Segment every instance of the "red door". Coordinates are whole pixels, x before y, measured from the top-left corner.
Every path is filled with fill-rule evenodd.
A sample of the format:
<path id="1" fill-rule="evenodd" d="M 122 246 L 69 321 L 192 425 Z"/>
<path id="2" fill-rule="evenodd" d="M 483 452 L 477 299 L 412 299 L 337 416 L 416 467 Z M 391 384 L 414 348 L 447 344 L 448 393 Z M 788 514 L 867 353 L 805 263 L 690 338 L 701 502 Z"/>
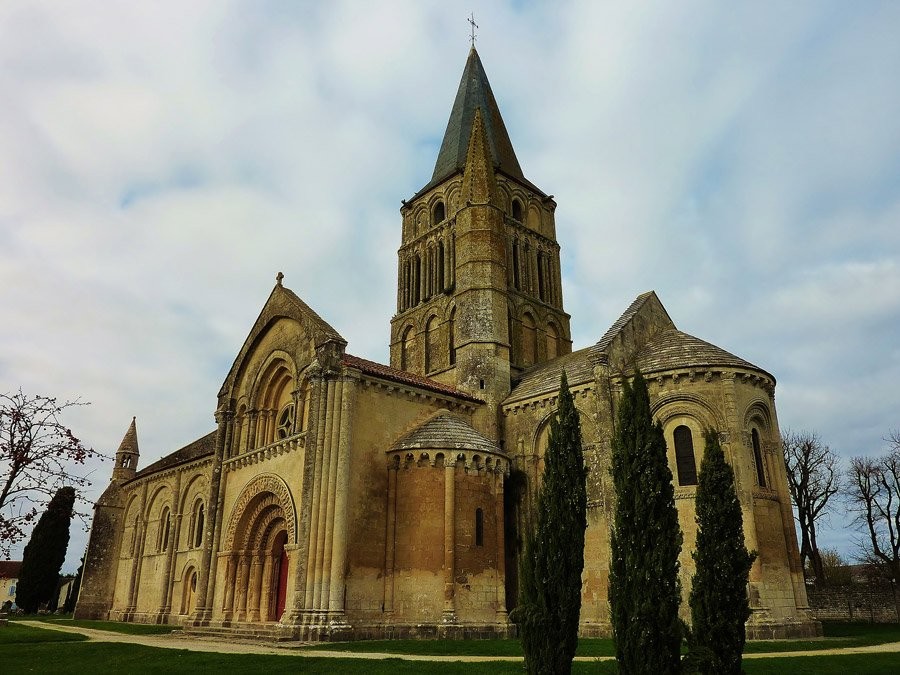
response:
<path id="1" fill-rule="evenodd" d="M 286 594 L 288 571 L 288 561 L 286 552 L 282 546 L 281 554 L 278 565 L 277 585 L 276 596 L 276 605 L 275 620 L 279 621 L 285 609 L 286 603 Z"/>

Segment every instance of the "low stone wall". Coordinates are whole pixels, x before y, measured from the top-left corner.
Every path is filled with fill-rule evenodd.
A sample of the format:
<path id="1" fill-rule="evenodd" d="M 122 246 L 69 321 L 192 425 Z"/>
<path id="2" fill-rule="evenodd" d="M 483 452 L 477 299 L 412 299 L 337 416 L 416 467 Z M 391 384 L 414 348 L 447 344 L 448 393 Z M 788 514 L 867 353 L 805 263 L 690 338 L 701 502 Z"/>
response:
<path id="1" fill-rule="evenodd" d="M 810 609 L 817 620 L 856 621 L 879 623 L 898 623 L 898 613 L 893 590 L 889 585 L 854 584 L 846 586 L 837 586 L 819 590 L 808 587 L 807 592 Z"/>

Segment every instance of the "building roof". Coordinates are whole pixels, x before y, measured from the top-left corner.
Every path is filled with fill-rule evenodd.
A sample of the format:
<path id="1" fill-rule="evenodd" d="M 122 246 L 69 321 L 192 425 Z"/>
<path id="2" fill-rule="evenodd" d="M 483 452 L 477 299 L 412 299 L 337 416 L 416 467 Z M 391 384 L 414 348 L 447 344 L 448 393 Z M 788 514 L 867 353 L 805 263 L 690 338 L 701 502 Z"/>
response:
<path id="1" fill-rule="evenodd" d="M 160 459 L 137 472 L 134 477 L 137 478 L 195 460 L 205 456 L 214 454 L 215 448 L 216 431 L 214 431 Z"/>
<path id="2" fill-rule="evenodd" d="M 478 432 L 470 424 L 443 408 L 435 413 L 414 429 L 399 440 L 392 446 L 391 450 L 429 449 L 476 450 L 487 452 L 499 452 L 498 447 L 489 439 Z"/>
<path id="3" fill-rule="evenodd" d="M 506 403 L 545 394 L 559 389 L 562 371 L 565 369 L 569 386 L 577 385 L 593 379 L 593 369 L 601 360 L 602 350 L 596 345 L 587 347 L 534 366 L 524 372 L 518 383 L 506 399 Z"/>
<path id="4" fill-rule="evenodd" d="M 116 453 L 131 453 L 139 455 L 139 449 L 136 428 L 136 418 L 133 417 L 132 421 Z"/>
<path id="5" fill-rule="evenodd" d="M 345 354 L 343 358 L 344 365 L 358 369 L 367 374 L 393 381 L 426 389 L 475 403 L 483 403 L 483 401 L 467 393 L 448 385 L 429 378 L 393 368 L 389 366 L 348 354 Z"/>
<path id="6" fill-rule="evenodd" d="M 757 366 L 714 345 L 673 328 L 661 332 L 649 341 L 639 352 L 635 364 L 645 374 L 674 369 L 721 366 L 751 369 L 771 375 Z"/>
<path id="7" fill-rule="evenodd" d="M 437 159 L 431 181 L 418 194 L 423 193 L 464 168 L 476 109 L 481 109 L 487 139 L 494 167 L 508 176 L 521 182 L 542 196 L 543 192 L 524 177 L 484 69 L 477 52 L 473 46 L 469 53 Z"/>
<path id="8" fill-rule="evenodd" d="M 22 561 L 0 561 L 0 578 L 9 579 L 17 579 L 19 575 L 22 564 Z"/>

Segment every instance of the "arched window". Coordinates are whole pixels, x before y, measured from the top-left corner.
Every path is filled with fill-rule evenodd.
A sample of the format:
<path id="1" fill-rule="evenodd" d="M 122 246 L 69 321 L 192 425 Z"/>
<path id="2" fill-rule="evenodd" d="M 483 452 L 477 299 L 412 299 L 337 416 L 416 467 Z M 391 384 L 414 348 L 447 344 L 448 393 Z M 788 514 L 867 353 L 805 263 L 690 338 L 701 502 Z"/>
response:
<path id="1" fill-rule="evenodd" d="M 276 438 L 280 440 L 288 437 L 293 433 L 295 409 L 292 401 L 283 407 L 278 416 L 276 432 Z"/>
<path id="2" fill-rule="evenodd" d="M 193 540 L 193 547 L 198 548 L 202 545 L 203 540 L 204 520 L 204 506 L 202 502 L 198 500 L 195 510 Z"/>
<path id="3" fill-rule="evenodd" d="M 691 430 L 686 425 L 679 425 L 674 431 L 674 438 L 676 461 L 676 465 L 679 485 L 697 485 L 697 474 Z"/>
<path id="4" fill-rule="evenodd" d="M 483 511 L 481 508 L 477 508 L 475 514 L 475 545 L 480 547 L 484 545 L 484 524 Z"/>
<path id="5" fill-rule="evenodd" d="M 158 551 L 163 552 L 167 550 L 169 541 L 170 531 L 170 512 L 167 506 L 163 510 L 160 522 L 160 529 L 158 539 Z"/>
<path id="6" fill-rule="evenodd" d="M 422 267 L 420 254 L 416 253 L 414 264 L 413 283 L 412 304 L 416 305 L 420 302 L 421 296 L 421 275 Z"/>
<path id="7" fill-rule="evenodd" d="M 764 462 L 761 450 L 760 440 L 758 431 L 754 428 L 751 432 L 751 437 L 757 476 L 757 484 L 761 487 L 766 487 L 766 480 L 765 475 Z"/>
<path id="8" fill-rule="evenodd" d="M 436 316 L 431 316 L 426 323 L 425 332 L 425 360 L 424 367 L 425 373 L 430 372 L 438 367 L 439 336 L 438 331 L 438 321 Z"/>
<path id="9" fill-rule="evenodd" d="M 513 285 L 516 290 L 520 290 L 520 272 L 519 249 L 519 244 L 518 239 L 515 239 L 513 243 L 512 254 L 513 260 L 512 264 L 513 278 Z"/>
<path id="10" fill-rule="evenodd" d="M 522 323 L 522 365 L 526 367 L 533 365 L 536 361 L 537 353 L 537 333 L 535 321 L 531 314 L 526 312 L 523 316 Z"/>
<path id="11" fill-rule="evenodd" d="M 401 370 L 408 370 L 410 365 L 410 352 L 412 347 L 413 331 L 411 326 L 407 326 L 401 335 L 401 343 L 400 347 L 401 351 L 400 358 L 400 366 Z"/>
<path id="12" fill-rule="evenodd" d="M 547 327 L 546 336 L 546 343 L 547 359 L 553 359 L 557 357 L 559 353 L 558 345 L 559 335 L 558 331 L 554 324 L 550 322 Z"/>
<path id="13" fill-rule="evenodd" d="M 448 338 L 449 360 L 449 365 L 455 365 L 456 361 L 455 334 L 455 315 L 456 311 L 454 307 L 451 311 L 448 323 Z"/>
<path id="14" fill-rule="evenodd" d="M 443 201 L 438 201 L 435 205 L 433 209 L 433 225 L 437 225 L 445 220 L 445 207 Z"/>
<path id="15" fill-rule="evenodd" d="M 512 204 L 512 217 L 514 221 L 522 222 L 522 215 L 523 211 L 521 202 L 517 199 L 513 199 Z"/>

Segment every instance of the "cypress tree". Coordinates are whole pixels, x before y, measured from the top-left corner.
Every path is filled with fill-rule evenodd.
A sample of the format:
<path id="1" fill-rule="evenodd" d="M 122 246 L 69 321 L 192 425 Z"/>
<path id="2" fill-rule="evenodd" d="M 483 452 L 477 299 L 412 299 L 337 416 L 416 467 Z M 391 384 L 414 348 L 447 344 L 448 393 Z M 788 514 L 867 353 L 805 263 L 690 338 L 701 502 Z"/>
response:
<path id="1" fill-rule="evenodd" d="M 16 597 L 17 604 L 28 614 L 35 613 L 41 604 L 48 602 L 56 588 L 60 570 L 64 561 L 69 539 L 69 528 L 74 506 L 75 490 L 71 487 L 62 487 L 56 493 L 35 526 L 30 539 L 24 550 Z"/>
<path id="2" fill-rule="evenodd" d="M 653 422 L 646 382 L 639 371 L 631 382 L 625 381 L 617 417 L 617 425 L 613 441 L 611 470 L 616 496 L 614 523 L 611 538 L 610 597 L 612 626 L 619 672 L 625 675 L 652 673 L 662 675 L 679 672 L 681 628 L 678 612 L 681 596 L 678 559 L 682 541 L 674 499 L 674 488 L 666 454 L 666 446 L 661 425 Z"/>
<path id="3" fill-rule="evenodd" d="M 697 543 L 693 555 L 696 565 L 690 596 L 692 627 L 691 649 L 706 654 L 707 662 L 699 658 L 697 668 L 704 673 L 740 674 L 742 653 L 745 642 L 745 623 L 751 614 L 746 589 L 749 570 L 756 555 L 747 552 L 744 541 L 741 510 L 736 494 L 733 470 L 725 459 L 717 432 L 708 429 L 705 433 L 705 449 L 700 471 L 696 496 Z"/>
<path id="4" fill-rule="evenodd" d="M 537 508 L 537 525 L 527 538 L 520 573 L 520 596 L 517 614 L 525 659 L 526 670 L 533 674 L 565 674 L 571 672 L 571 663 L 576 651 L 582 587 L 581 576 L 584 563 L 584 534 L 586 527 L 586 475 L 578 414 L 563 372 L 560 387 L 558 411 L 552 420 L 544 470 Z"/>

